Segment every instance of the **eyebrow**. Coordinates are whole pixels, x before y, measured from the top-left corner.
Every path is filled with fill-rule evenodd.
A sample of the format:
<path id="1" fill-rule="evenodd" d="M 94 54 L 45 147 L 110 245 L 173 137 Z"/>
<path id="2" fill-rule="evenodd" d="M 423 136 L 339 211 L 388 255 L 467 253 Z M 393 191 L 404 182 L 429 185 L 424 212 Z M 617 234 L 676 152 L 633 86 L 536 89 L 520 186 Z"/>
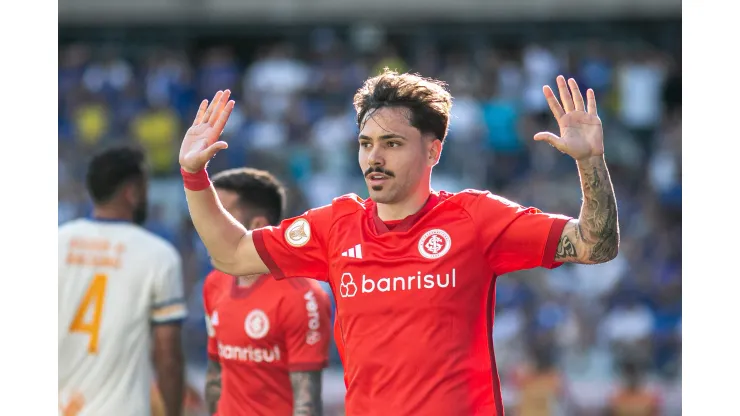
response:
<path id="1" fill-rule="evenodd" d="M 403 136 L 398 134 L 392 133 L 388 133 L 390 134 L 386 134 L 379 136 L 378 135 L 378 139 L 383 140 L 397 139 L 408 140 Z M 360 135 L 358 139 L 359 140 L 372 140 L 372 138 L 368 136 L 364 135 Z"/>

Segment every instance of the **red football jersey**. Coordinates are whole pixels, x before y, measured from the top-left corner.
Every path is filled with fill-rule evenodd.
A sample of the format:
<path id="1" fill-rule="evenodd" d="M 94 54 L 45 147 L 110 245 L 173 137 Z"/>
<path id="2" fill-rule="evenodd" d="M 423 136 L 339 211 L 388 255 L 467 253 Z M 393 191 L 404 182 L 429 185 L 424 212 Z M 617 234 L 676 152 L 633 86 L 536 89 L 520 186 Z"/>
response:
<path id="1" fill-rule="evenodd" d="M 558 242 L 568 217 L 545 214 L 534 208 L 526 208 L 487 192 L 467 190 L 459 193 L 435 192 L 420 211 L 390 228 L 378 217 L 375 202 L 350 195 L 337 198 L 331 204 L 284 221 L 278 226 L 256 230 L 253 235 L 255 245 L 262 259 L 276 278 L 305 276 L 330 282 L 337 305 L 335 334 L 344 365 L 347 386 L 346 411 L 348 415 L 503 415 L 504 411 L 493 350 L 492 332 L 496 277 L 509 272 L 541 266 L 552 269 Z"/>
<path id="2" fill-rule="evenodd" d="M 211 360 L 220 362 L 222 371 L 222 391 L 218 406 L 218 414 L 223 416 L 242 415 L 293 415 L 293 394 L 288 372 L 295 371 L 313 371 L 325 368 L 328 363 L 329 338 L 331 334 L 330 301 L 328 295 L 317 282 L 307 279 L 292 279 L 280 282 L 267 275 L 260 276 L 250 287 L 237 286 L 237 278 L 214 270 L 206 277 L 203 292 L 208 330 L 208 355 Z"/>

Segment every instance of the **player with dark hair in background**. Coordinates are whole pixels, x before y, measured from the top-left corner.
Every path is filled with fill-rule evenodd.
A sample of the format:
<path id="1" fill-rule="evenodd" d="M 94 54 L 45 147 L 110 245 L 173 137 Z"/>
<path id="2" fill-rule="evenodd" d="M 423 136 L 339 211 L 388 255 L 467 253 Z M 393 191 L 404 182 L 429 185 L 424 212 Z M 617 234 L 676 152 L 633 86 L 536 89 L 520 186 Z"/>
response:
<path id="1" fill-rule="evenodd" d="M 62 225 L 58 232 L 58 306 L 59 412 L 65 415 L 108 415 L 121 414 L 150 415 L 150 363 L 152 338 L 154 367 L 158 386 L 168 416 L 180 416 L 183 400 L 183 353 L 181 343 L 181 321 L 187 316 L 183 295 L 181 261 L 179 254 L 171 244 L 141 227 L 147 216 L 147 177 L 143 153 L 135 148 L 115 147 L 96 154 L 88 166 L 87 188 L 94 205 L 92 217 L 74 220 Z"/>
<path id="2" fill-rule="evenodd" d="M 315 280 L 305 279 L 275 280 L 268 274 L 243 275 L 236 277 L 215 270 L 207 276 L 203 290 L 203 295 L 208 333 L 208 364 L 206 388 L 206 399 L 210 413 L 222 415 L 280 415 L 322 415 L 322 371 L 328 364 L 328 353 L 331 330 L 329 296 Z M 268 172 L 246 168 L 223 171 L 212 179 L 223 208 L 237 221 L 249 230 L 281 223 L 285 206 L 285 192 L 283 186 Z"/>
<path id="3" fill-rule="evenodd" d="M 644 382 L 644 370 L 640 368 L 640 362 L 633 359 L 627 358 L 620 363 L 620 368 L 623 384 L 610 396 L 606 414 L 609 416 L 657 416 L 661 414 L 661 400 L 658 393 L 648 388 Z"/>
<path id="4" fill-rule="evenodd" d="M 335 198 L 332 203 L 281 222 L 279 226 L 247 230 L 225 210 L 205 171 L 209 159 L 228 144 L 218 140 L 234 106 L 229 91 L 218 91 L 210 104 L 205 99 L 183 141 L 179 158 L 191 217 L 217 268 L 233 275 L 250 275 L 270 272 L 276 279 L 308 277 L 329 282 L 337 301 L 337 335 L 347 383 L 346 410 L 349 415 L 504 415 L 504 411 L 492 340 L 494 292 L 497 277 L 514 271 L 538 267 L 553 268 L 564 262 L 591 264 L 608 262 L 618 254 L 619 236 L 616 200 L 604 157 L 603 133 L 593 91 L 589 89 L 585 100 L 574 79 L 557 78 L 561 102 L 547 85 L 543 92 L 560 127 L 560 136 L 546 132 L 535 134 L 535 140 L 544 141 L 573 158 L 580 174 L 583 202 L 578 219 L 543 213 L 484 191 L 468 190 L 456 193 L 431 190 L 431 172 L 440 159 L 448 128 L 452 98 L 440 81 L 387 71 L 366 81 L 354 96 L 358 127 L 358 161 L 371 198 L 364 200 L 352 194 Z"/>

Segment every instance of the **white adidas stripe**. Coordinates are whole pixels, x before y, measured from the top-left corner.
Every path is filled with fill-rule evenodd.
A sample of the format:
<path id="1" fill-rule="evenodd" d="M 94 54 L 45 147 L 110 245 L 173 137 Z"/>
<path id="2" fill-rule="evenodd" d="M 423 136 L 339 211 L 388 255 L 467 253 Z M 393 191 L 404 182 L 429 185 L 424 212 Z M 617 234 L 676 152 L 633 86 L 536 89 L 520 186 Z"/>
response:
<path id="1" fill-rule="evenodd" d="M 346 257 L 361 259 L 362 259 L 362 253 L 361 246 L 362 245 L 358 244 L 346 251 L 341 253 L 341 256 Z"/>

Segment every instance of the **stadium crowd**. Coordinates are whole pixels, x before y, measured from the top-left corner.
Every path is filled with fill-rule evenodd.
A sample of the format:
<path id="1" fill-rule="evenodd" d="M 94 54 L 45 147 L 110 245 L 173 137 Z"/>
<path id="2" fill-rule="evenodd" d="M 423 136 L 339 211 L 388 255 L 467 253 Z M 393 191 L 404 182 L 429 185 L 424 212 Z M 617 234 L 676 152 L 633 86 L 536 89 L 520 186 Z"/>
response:
<path id="1" fill-rule="evenodd" d="M 497 284 L 494 338 L 498 363 L 507 399 L 514 404 L 526 389 L 525 374 L 552 372 L 580 388 L 569 389 L 576 402 L 584 408 L 603 406 L 607 393 L 593 386 L 616 387 L 627 364 L 636 365 L 654 386 L 680 386 L 681 338 L 681 94 L 680 56 L 639 44 L 596 41 L 573 43 L 526 43 L 509 49 L 482 45 L 400 44 L 383 42 L 368 34 L 345 41 L 326 31 L 316 31 L 303 46 L 288 42 L 265 45 L 246 55 L 229 46 L 214 45 L 197 53 L 164 47 L 129 50 L 115 44 L 98 47 L 79 43 L 60 45 L 59 92 L 59 223 L 90 212 L 82 183 L 84 164 L 93 149 L 118 141 L 134 141 L 146 149 L 155 181 L 148 227 L 177 246 L 183 255 L 190 306 L 186 346 L 191 363 L 204 362 L 206 337 L 201 300 L 201 283 L 209 268 L 207 256 L 187 216 L 178 170 L 177 155 L 182 136 L 200 100 L 219 89 L 230 88 L 238 104 L 225 131 L 230 148 L 211 161 L 211 172 L 242 165 L 271 170 L 290 187 L 289 216 L 329 202 L 332 197 L 352 191 L 366 197 L 365 185 L 356 165 L 357 130 L 350 98 L 366 77 L 386 67 L 446 80 L 455 99 L 448 143 L 434 175 L 434 188 L 455 191 L 467 188 L 488 189 L 509 199 L 547 211 L 577 216 L 580 191 L 571 159 L 531 139 L 534 133 L 556 127 L 540 89 L 561 74 L 575 77 L 584 88 L 594 88 L 605 129 L 606 155 L 619 204 L 622 249 L 616 260 L 600 266 L 564 266 L 551 271 L 539 269 L 501 277 Z M 333 366 L 342 366 L 335 352 Z"/>

